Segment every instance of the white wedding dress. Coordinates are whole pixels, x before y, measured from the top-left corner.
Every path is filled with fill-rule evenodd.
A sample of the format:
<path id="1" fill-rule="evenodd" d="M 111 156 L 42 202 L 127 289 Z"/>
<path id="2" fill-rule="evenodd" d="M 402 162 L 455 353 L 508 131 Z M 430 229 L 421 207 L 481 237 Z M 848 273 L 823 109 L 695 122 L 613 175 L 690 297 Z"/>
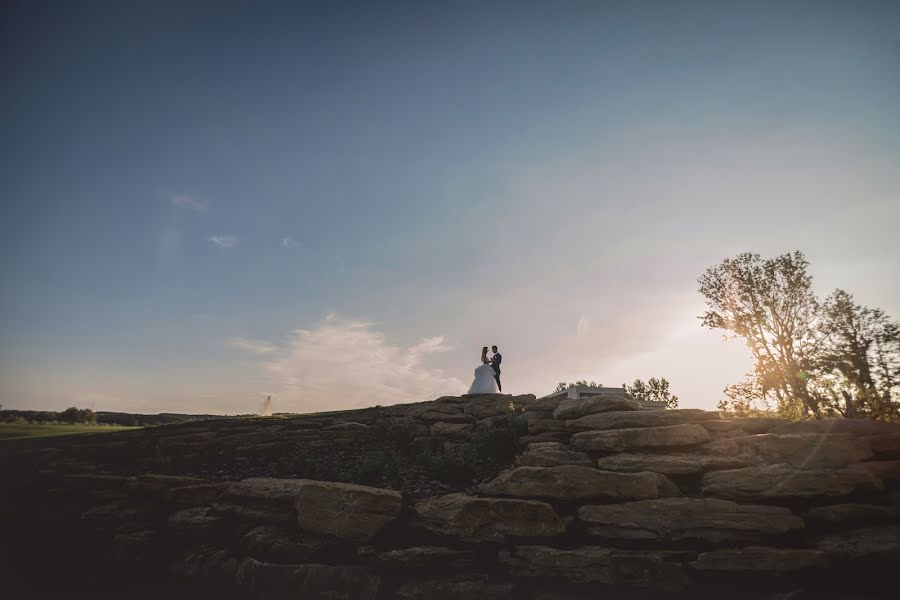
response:
<path id="1" fill-rule="evenodd" d="M 474 370 L 474 380 L 467 393 L 468 394 L 494 394 L 498 393 L 497 385 L 494 376 L 494 368 L 489 364 L 483 364 Z"/>

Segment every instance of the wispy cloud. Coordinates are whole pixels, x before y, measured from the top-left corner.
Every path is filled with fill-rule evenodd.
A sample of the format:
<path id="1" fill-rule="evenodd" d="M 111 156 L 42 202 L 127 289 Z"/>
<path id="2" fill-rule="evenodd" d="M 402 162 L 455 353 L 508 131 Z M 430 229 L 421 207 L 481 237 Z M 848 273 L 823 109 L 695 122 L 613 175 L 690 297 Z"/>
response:
<path id="1" fill-rule="evenodd" d="M 294 330 L 286 351 L 264 367 L 274 383 L 280 390 L 278 396 L 285 410 L 308 411 L 347 408 L 380 404 L 386 405 L 430 399 L 443 395 L 464 393 L 466 385 L 458 379 L 447 375 L 440 369 L 427 367 L 422 364 L 429 355 L 450 350 L 442 336 L 432 337 L 409 347 L 392 344 L 371 323 L 330 315 L 313 329 Z"/>
<path id="2" fill-rule="evenodd" d="M 229 346 L 261 355 L 273 353 L 278 349 L 275 345 L 263 340 L 258 340 L 246 338 L 238 336 L 239 337 L 234 337 L 229 340 Z"/>
<path id="3" fill-rule="evenodd" d="M 298 242 L 294 238 L 290 236 L 286 236 L 281 239 L 280 243 L 283 248 L 295 248 L 299 246 Z"/>
<path id="4" fill-rule="evenodd" d="M 232 235 L 213 235 L 208 238 L 209 242 L 221 248 L 227 248 L 225 249 L 234 248 L 238 243 L 238 238 Z"/>
<path id="5" fill-rule="evenodd" d="M 208 208 L 208 204 L 205 202 L 197 199 L 192 196 L 193 195 L 182 193 L 170 195 L 170 203 L 174 206 L 183 209 L 199 212 L 205 212 Z"/>

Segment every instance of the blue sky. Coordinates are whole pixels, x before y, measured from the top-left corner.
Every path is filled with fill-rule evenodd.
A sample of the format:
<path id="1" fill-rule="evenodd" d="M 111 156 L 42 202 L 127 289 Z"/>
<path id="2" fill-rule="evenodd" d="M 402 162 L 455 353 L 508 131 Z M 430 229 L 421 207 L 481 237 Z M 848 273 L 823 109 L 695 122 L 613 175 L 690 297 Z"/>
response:
<path id="1" fill-rule="evenodd" d="M 545 394 L 561 379 L 590 378 L 613 386 L 636 377 L 666 376 L 685 406 L 711 407 L 752 364 L 742 346 L 700 328 L 696 276 L 725 257 L 747 250 L 768 254 L 805 250 L 821 293 L 844 286 L 862 301 L 900 317 L 900 141 L 900 4 L 886 2 L 108 2 L 13 2 L 0 11 L 0 260 L 0 401 L 6 407 L 46 409 L 94 403 L 96 410 L 254 412 L 265 394 L 275 395 L 275 411 L 386 404 L 466 391 L 481 345 L 497 343 L 504 354 L 505 391 Z"/>

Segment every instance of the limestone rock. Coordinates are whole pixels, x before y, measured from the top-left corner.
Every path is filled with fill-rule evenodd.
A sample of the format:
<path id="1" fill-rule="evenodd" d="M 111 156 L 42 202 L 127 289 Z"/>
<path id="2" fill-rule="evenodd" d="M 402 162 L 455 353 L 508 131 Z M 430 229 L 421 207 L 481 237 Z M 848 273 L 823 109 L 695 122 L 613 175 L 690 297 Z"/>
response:
<path id="1" fill-rule="evenodd" d="M 684 423 L 684 417 L 676 413 L 662 410 L 654 411 L 621 411 L 605 412 L 592 414 L 573 420 L 566 421 L 566 429 L 573 432 L 595 430 L 621 429 L 678 425 Z"/>
<path id="2" fill-rule="evenodd" d="M 578 450 L 602 452 L 606 454 L 646 448 L 673 448 L 691 446 L 706 443 L 709 439 L 709 433 L 702 427 L 695 424 L 683 424 L 661 427 L 652 427 L 629 429 L 620 429 L 604 431 L 588 431 L 577 433 L 572 436 L 572 445 Z"/>
<path id="3" fill-rule="evenodd" d="M 867 440 L 848 434 L 796 433 L 798 434 L 763 434 L 730 438 L 713 442 L 704 447 L 709 454 L 721 456 L 745 456 L 758 462 L 773 463 L 786 463 L 801 469 L 818 468 L 837 468 L 868 459 L 874 455 Z"/>
<path id="4" fill-rule="evenodd" d="M 571 450 L 564 444 L 557 442 L 530 443 L 525 452 L 516 458 L 516 466 L 549 467 L 568 465 L 592 466 L 593 462 L 587 454 Z"/>
<path id="5" fill-rule="evenodd" d="M 598 460 L 598 467 L 603 470 L 625 472 L 651 471 L 669 476 L 674 475 L 693 475 L 712 470 L 737 468 L 749 466 L 749 462 L 744 458 L 725 456 L 710 456 L 687 454 L 636 454 L 623 453 L 603 457 Z"/>
<path id="6" fill-rule="evenodd" d="M 509 404 L 509 400 L 493 400 L 489 402 L 477 402 L 465 405 L 463 410 L 465 415 L 469 415 L 475 419 L 479 419 L 510 414 Z"/>
<path id="7" fill-rule="evenodd" d="M 871 522 L 887 521 L 898 513 L 892 507 L 870 504 L 836 504 L 816 507 L 809 510 L 805 515 L 807 521 L 833 525 L 842 524 L 860 524 Z"/>
<path id="8" fill-rule="evenodd" d="M 319 562 L 339 553 L 339 542 L 329 539 L 316 538 L 311 536 L 271 525 L 262 525 L 254 528 L 240 537 L 239 548 L 242 553 L 261 561 L 282 564 L 296 564 L 310 562 Z"/>
<path id="9" fill-rule="evenodd" d="M 486 495 L 543 498 L 558 500 L 612 499 L 622 500 L 656 498 L 658 494 L 656 475 L 651 473 L 618 473 L 602 471 L 589 467 L 574 465 L 564 465 L 556 467 L 519 467 L 502 473 L 492 481 L 479 486 L 479 492 Z"/>
<path id="10" fill-rule="evenodd" d="M 189 486 L 203 485 L 213 483 L 207 480 L 193 477 L 174 476 L 155 474 L 145 474 L 139 476 L 127 486 L 129 492 L 137 495 L 152 494 L 156 494 L 161 495 L 174 488 Z"/>
<path id="11" fill-rule="evenodd" d="M 661 498 L 680 497 L 682 496 L 679 486 L 667 477 L 665 475 L 654 473 L 657 481 L 657 497 Z"/>
<path id="12" fill-rule="evenodd" d="M 716 411 L 710 411 L 699 409 L 673 409 L 670 411 L 683 416 L 686 422 L 695 423 L 717 420 L 721 418 L 720 414 Z"/>
<path id="13" fill-rule="evenodd" d="M 557 442 L 561 443 L 566 441 L 570 438 L 570 433 L 554 432 L 546 432 L 532 435 L 526 435 L 519 438 L 520 444 L 529 445 L 538 443 Z"/>
<path id="14" fill-rule="evenodd" d="M 419 418 L 426 422 L 435 423 L 441 422 L 446 423 L 455 423 L 468 424 L 473 423 L 477 420 L 475 417 L 469 414 L 451 414 L 433 411 L 429 411 L 419 415 Z"/>
<path id="15" fill-rule="evenodd" d="M 432 423 L 431 430 L 431 435 L 442 436 L 457 439 L 470 439 L 474 433 L 474 426 L 471 424 L 458 423 L 440 422 Z"/>
<path id="16" fill-rule="evenodd" d="M 145 530 L 118 534 L 113 537 L 111 548 L 107 557 L 114 563 L 126 565 L 139 565 L 155 559 L 164 545 L 164 540 L 158 531 Z"/>
<path id="17" fill-rule="evenodd" d="M 583 522 L 589 534 L 611 539 L 634 540 L 675 541 L 692 539 L 716 543 L 738 541 L 753 541 L 783 534 L 789 531 L 804 528 L 803 520 L 795 516 L 785 507 L 743 505 L 732 502 L 712 499 L 684 498 L 664 498 L 609 505 L 589 505 L 580 507 L 577 512 L 579 521 Z"/>
<path id="18" fill-rule="evenodd" d="M 900 558 L 900 526 L 894 525 L 878 525 L 829 535 L 820 540 L 818 548 L 823 551 L 830 557 L 841 559 L 883 558 L 891 558 L 894 562 Z"/>
<path id="19" fill-rule="evenodd" d="M 553 418 L 560 420 L 574 420 L 592 414 L 613 411 L 640 411 L 640 405 L 634 400 L 624 395 L 603 395 L 586 398 L 562 400 L 553 411 Z"/>
<path id="20" fill-rule="evenodd" d="M 557 396 L 558 397 L 546 397 L 540 398 L 526 404 L 523 409 L 526 414 L 529 412 L 549 412 L 551 418 L 554 410 L 563 402 L 567 400 L 566 398 Z"/>
<path id="21" fill-rule="evenodd" d="M 738 429 L 736 425 L 732 421 L 719 419 L 717 420 L 705 420 L 697 422 L 710 433 L 717 433 L 721 434 L 730 433 Z"/>
<path id="22" fill-rule="evenodd" d="M 290 565 L 264 563 L 248 558 L 241 561 L 238 570 L 238 580 L 256 597 L 270 599 L 321 598 L 348 600 L 368 600 L 376 597 L 381 585 L 380 578 L 365 567 L 355 566 L 336 566 L 317 564 Z"/>
<path id="23" fill-rule="evenodd" d="M 848 468 L 842 469 L 819 469 L 799 470 L 785 464 L 763 466 L 710 472 L 703 476 L 702 487 L 703 495 L 732 500 L 747 501 L 793 498 L 842 497 L 860 491 L 879 491 L 883 489 L 883 484 L 869 473 Z"/>
<path id="24" fill-rule="evenodd" d="M 209 483 L 211 484 L 193 485 L 182 487 L 178 487 L 168 490 L 165 497 L 176 506 L 187 507 L 192 506 L 211 505 L 221 494 L 228 484 L 224 483 Z"/>
<path id="25" fill-rule="evenodd" d="M 561 549 L 543 546 L 515 546 L 510 549 L 501 551 L 499 555 L 499 562 L 507 567 L 511 575 L 522 577 L 547 577 L 558 578 L 574 583 L 628 584 L 640 587 L 650 587 L 677 590 L 684 586 L 686 579 L 679 564 L 665 561 L 660 553 L 635 552 L 592 546 L 569 549 Z"/>
<path id="26" fill-rule="evenodd" d="M 197 507 L 182 510 L 170 515 L 167 522 L 169 527 L 177 536 L 203 540 L 211 537 L 223 526 L 223 519 L 213 514 L 210 507 Z"/>
<path id="27" fill-rule="evenodd" d="M 881 434 L 869 437 L 868 440 L 872 449 L 876 456 L 883 456 L 900 458 L 900 433 L 891 433 L 889 434 Z"/>
<path id="28" fill-rule="evenodd" d="M 507 600 L 513 597 L 513 583 L 501 581 L 491 581 L 487 575 L 455 575 L 444 577 L 410 581 L 400 585 L 395 592 L 393 597 L 402 600 L 429 600 L 433 599 L 448 600 Z"/>
<path id="29" fill-rule="evenodd" d="M 502 543 L 507 536 L 522 537 L 543 537 L 559 535 L 566 530 L 562 521 L 550 505 L 539 501 L 514 499 L 481 498 L 459 494 L 451 494 L 422 501 L 413 506 L 413 523 L 416 527 L 435 534 L 444 535 L 471 542 L 493 541 Z"/>
<path id="30" fill-rule="evenodd" d="M 362 547 L 359 551 L 359 557 L 364 563 L 381 568 L 397 570 L 420 569 L 462 570 L 471 568 L 475 563 L 476 557 L 475 550 L 450 548 L 435 546 L 424 546 L 377 552 L 373 547 Z"/>
<path id="31" fill-rule="evenodd" d="M 549 432 L 567 432 L 566 422 L 553 419 L 546 419 L 540 420 L 537 419 L 528 421 L 528 433 L 535 434 Z"/>
<path id="32" fill-rule="evenodd" d="M 773 430 L 773 433 L 815 433 L 834 434 L 847 433 L 859 436 L 900 433 L 900 424 L 868 419 L 822 419 L 820 420 L 810 420 L 787 422 L 783 422 Z"/>
<path id="33" fill-rule="evenodd" d="M 866 473 L 882 481 L 885 485 L 894 487 L 900 484 L 900 460 L 893 460 L 889 461 L 872 461 L 851 465 L 849 469 Z"/>
<path id="34" fill-rule="evenodd" d="M 302 484 L 302 480 L 263 478 L 251 478 L 229 484 L 213 504 L 216 512 L 227 514 L 240 519 L 273 523 L 290 523 L 296 520 L 295 499 Z"/>
<path id="35" fill-rule="evenodd" d="M 370 427 L 366 424 L 355 422 L 339 422 L 322 428 L 323 431 L 355 431 L 368 429 Z"/>
<path id="36" fill-rule="evenodd" d="M 732 423 L 749 434 L 757 434 L 768 433 L 788 422 L 784 419 L 771 417 L 745 417 L 743 418 L 731 418 Z"/>
<path id="37" fill-rule="evenodd" d="M 353 484 L 307 480 L 300 480 L 296 498 L 297 524 L 301 530 L 333 536 L 342 539 L 360 541 L 369 540 L 399 515 L 402 503 L 402 496 L 395 491 Z"/>
<path id="38" fill-rule="evenodd" d="M 768 575 L 778 573 L 784 573 L 824 567 L 829 563 L 827 557 L 823 551 L 808 549 L 788 549 L 758 546 L 741 548 L 722 549 L 701 553 L 691 567 L 701 571 L 712 571 L 730 573 L 759 573 Z"/>

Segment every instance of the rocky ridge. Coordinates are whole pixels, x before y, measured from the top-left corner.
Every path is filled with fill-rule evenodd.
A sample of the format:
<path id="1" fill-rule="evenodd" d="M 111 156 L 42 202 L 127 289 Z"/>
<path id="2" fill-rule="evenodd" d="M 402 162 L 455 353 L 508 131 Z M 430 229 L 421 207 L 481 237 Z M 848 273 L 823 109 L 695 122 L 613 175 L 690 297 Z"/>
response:
<path id="1" fill-rule="evenodd" d="M 498 395 L 442 398 L 432 402 L 366 410 L 340 418 L 314 415 L 267 423 L 197 424 L 77 442 L 66 448 L 29 448 L 18 452 L 18 469 L 2 464 L 19 492 L 1 497 L 18 522 L 47 522 L 42 541 L 64 553 L 66 536 L 76 536 L 100 561 L 214 589 L 261 598 L 494 598 L 573 599 L 593 597 L 719 598 L 725 589 L 732 598 L 827 597 L 847 583 L 900 564 L 900 426 L 870 422 L 832 421 L 788 423 L 775 419 L 722 419 L 718 413 L 697 410 L 643 411 L 626 395 L 563 401 Z M 484 427 L 499 427 L 512 417 L 528 422 L 525 448 L 510 469 L 474 487 L 427 493 L 300 478 L 253 477 L 222 481 L 173 474 L 104 472 L 89 458 L 134 451 L 140 436 L 153 436 L 157 444 L 183 454 L 272 452 L 295 439 L 357 444 L 374 428 L 385 425 L 411 433 L 418 444 L 460 444 Z M 40 503 L 26 503 L 37 488 L 45 493 Z M 24 556 L 44 556 L 39 548 L 28 548 Z M 16 522 L 5 522 L 3 530 L 17 531 Z M 881 597 L 876 584 L 868 597 Z"/>

